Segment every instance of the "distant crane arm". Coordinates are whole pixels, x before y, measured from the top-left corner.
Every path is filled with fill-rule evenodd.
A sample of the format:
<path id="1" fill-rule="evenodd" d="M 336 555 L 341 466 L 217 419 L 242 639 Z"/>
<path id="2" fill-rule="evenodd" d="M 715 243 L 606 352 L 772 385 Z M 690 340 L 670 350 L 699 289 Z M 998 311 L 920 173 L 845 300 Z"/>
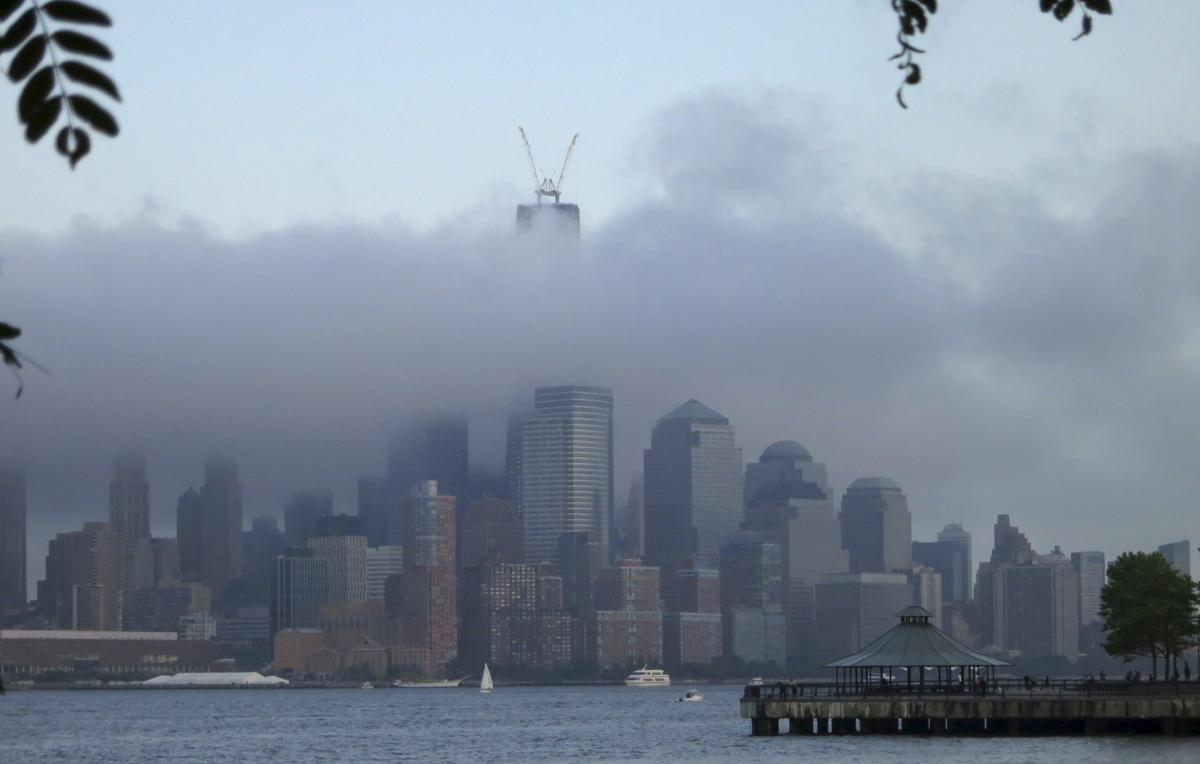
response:
<path id="1" fill-rule="evenodd" d="M 529 162 L 534 181 L 534 189 L 540 189 L 542 184 L 537 168 L 532 151 L 531 146 L 523 127 L 519 126 L 518 128 L 524 144 Z"/>
<path id="2" fill-rule="evenodd" d="M 557 191 L 561 192 L 563 180 L 569 162 L 572 156 L 579 134 L 577 132 L 573 137 L 571 142 L 566 152 L 559 176 L 555 187 Z"/>

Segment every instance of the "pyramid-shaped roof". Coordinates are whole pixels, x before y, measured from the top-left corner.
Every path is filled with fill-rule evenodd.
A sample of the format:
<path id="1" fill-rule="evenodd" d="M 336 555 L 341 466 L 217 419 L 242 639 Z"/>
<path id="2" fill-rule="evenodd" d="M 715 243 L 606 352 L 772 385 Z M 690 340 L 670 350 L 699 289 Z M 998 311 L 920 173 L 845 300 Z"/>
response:
<path id="1" fill-rule="evenodd" d="M 695 399 L 690 399 L 659 419 L 659 421 L 682 419 L 700 421 L 718 424 L 729 424 L 729 419 Z"/>
<path id="2" fill-rule="evenodd" d="M 833 668 L 859 667 L 952 666 L 1008 666 L 1012 664 L 975 652 L 943 632 L 930 622 L 931 614 L 920 606 L 909 606 L 897 614 L 901 622 L 857 653 L 824 665 Z"/>

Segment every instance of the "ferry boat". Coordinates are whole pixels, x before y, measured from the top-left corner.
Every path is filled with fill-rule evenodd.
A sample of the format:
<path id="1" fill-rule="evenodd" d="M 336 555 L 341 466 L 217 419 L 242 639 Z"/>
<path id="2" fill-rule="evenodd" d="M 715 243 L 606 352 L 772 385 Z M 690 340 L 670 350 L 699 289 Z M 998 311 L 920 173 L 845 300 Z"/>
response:
<path id="1" fill-rule="evenodd" d="M 657 669 L 650 670 L 645 665 L 643 669 L 635 671 L 625 678 L 625 684 L 630 687 L 666 687 L 670 686 L 670 677 L 663 670 Z"/>

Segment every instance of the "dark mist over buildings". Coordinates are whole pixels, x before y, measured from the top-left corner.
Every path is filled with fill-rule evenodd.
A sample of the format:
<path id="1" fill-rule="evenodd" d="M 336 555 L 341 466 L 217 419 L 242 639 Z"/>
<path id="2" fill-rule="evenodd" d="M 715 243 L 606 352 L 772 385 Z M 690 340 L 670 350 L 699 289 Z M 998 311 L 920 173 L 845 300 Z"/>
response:
<path id="1" fill-rule="evenodd" d="M 244 518 L 282 515 L 290 497 L 301 488 L 328 488 L 335 513 L 354 511 L 360 476 L 387 476 L 387 441 L 397 425 L 430 412 L 452 411 L 470 421 L 470 462 L 503 482 L 505 434 L 511 408 L 532 408 L 534 386 L 582 383 L 613 388 L 614 496 L 624 500 L 659 415 L 695 396 L 736 422 L 739 446 L 752 455 L 778 439 L 795 439 L 820 452 L 836 496 L 857 475 L 889 475 L 905 488 L 917 537 L 928 538 L 950 521 L 981 528 L 1015 503 L 1037 510 L 1023 521 L 1037 538 L 1072 539 L 1071 548 L 1150 548 L 1165 538 L 1200 536 L 1195 518 L 1197 430 L 1187 412 L 1200 411 L 1193 284 L 1200 283 L 1193 202 L 1200 194 L 1200 164 L 1193 152 L 1111 157 L 1112 192 L 1081 217 L 1063 217 L 1014 184 L 979 187 L 969 179 L 940 175 L 904 181 L 905 199 L 921 199 L 919 215 L 895 195 L 843 187 L 820 117 L 782 119 L 779 104 L 710 93 L 660 112 L 638 157 L 657 194 L 590 228 L 573 244 L 512 233 L 511 200 L 481 222 L 454 222 L 420 234 L 398 227 L 298 226 L 238 241 L 151 209 L 111 227 L 81 219 L 61 236 L 0 232 L 6 315 L 24 328 L 23 349 L 53 373 L 26 372 L 24 397 L 0 396 L 4 449 L 27 465 L 29 557 L 39 561 L 52 534 L 106 517 L 112 455 L 130 447 L 145 451 L 153 534 L 173 535 L 179 495 L 201 486 L 204 459 L 215 452 L 237 460 Z M 1120 522 L 1134 506 L 1147 509 L 1136 528 Z M 865 193 L 877 214 L 860 215 Z"/>

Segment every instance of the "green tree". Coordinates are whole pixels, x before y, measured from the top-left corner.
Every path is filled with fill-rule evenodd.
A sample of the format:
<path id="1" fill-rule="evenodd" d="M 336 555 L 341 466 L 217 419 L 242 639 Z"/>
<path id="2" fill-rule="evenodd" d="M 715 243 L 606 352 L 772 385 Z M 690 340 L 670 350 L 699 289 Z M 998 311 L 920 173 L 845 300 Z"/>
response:
<path id="1" fill-rule="evenodd" d="M 1160 553 L 1133 552 L 1121 554 L 1108 569 L 1108 581 L 1101 593 L 1101 614 L 1107 634 L 1105 649 L 1111 655 L 1120 657 L 1127 662 L 1138 656 L 1151 657 L 1153 674 L 1157 675 L 1159 657 L 1163 657 L 1164 675 L 1168 677 L 1173 660 L 1194 642 L 1197 629 L 1196 610 L 1200 603 L 1200 591 L 1189 577 L 1174 570 Z"/>

